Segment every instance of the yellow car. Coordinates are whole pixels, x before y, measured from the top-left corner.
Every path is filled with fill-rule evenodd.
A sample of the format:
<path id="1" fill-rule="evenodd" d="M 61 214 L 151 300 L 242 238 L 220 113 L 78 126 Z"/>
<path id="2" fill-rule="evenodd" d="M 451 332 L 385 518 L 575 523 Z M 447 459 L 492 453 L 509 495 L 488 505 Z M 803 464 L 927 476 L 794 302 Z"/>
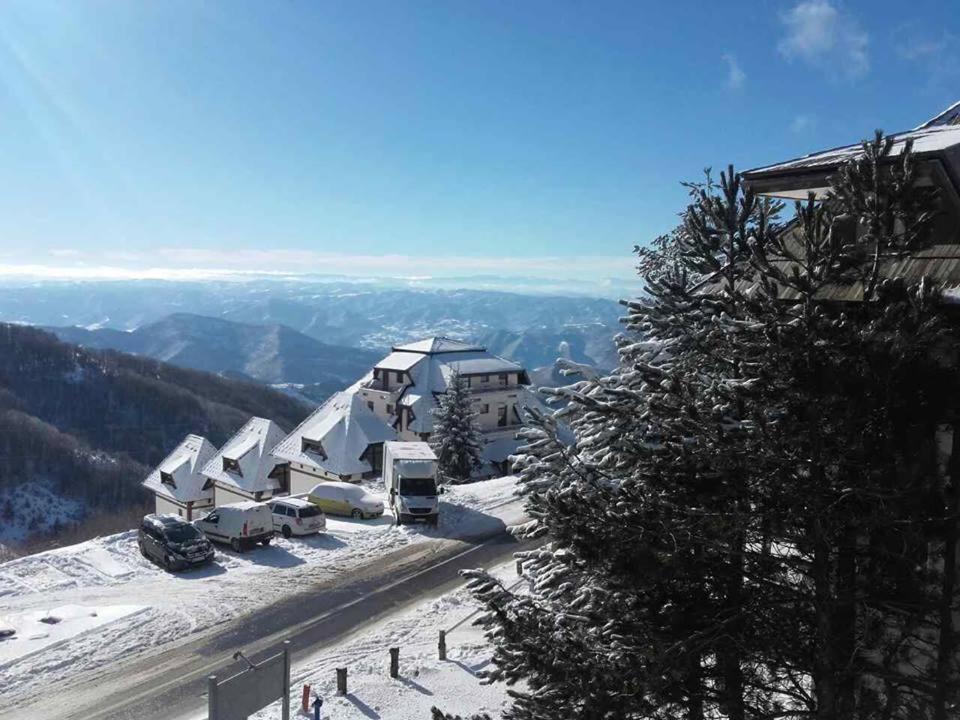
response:
<path id="1" fill-rule="evenodd" d="M 325 513 L 352 517 L 356 519 L 372 518 L 381 516 L 384 511 L 384 503 L 380 498 L 367 492 L 362 486 L 346 482 L 328 481 L 316 485 L 310 492 L 307 499 L 319 507 Z"/>

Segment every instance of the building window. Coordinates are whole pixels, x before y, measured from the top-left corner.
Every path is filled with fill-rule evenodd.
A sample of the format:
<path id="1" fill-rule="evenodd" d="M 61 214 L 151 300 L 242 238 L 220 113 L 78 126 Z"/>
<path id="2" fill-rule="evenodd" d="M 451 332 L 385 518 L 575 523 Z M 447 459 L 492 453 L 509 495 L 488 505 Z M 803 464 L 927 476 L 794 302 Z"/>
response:
<path id="1" fill-rule="evenodd" d="M 485 403 L 481 405 L 480 410 L 480 414 L 488 414 L 489 412 L 489 404 Z"/>
<path id="2" fill-rule="evenodd" d="M 404 380 L 402 371 L 396 371 L 396 381 L 401 384 L 402 384 Z"/>
<path id="3" fill-rule="evenodd" d="M 374 411 L 374 405 L 373 401 L 367 401 L 367 403 L 366 403 L 368 408 L 371 412 Z"/>
<path id="4" fill-rule="evenodd" d="M 304 437 L 301 440 L 301 451 L 305 453 L 311 453 L 319 455 L 323 459 L 327 459 L 327 456 L 321 443 Z"/>
<path id="5" fill-rule="evenodd" d="M 394 406 L 391 404 L 387 404 L 386 407 L 386 412 L 389 414 L 393 414 L 394 410 Z"/>
<path id="6" fill-rule="evenodd" d="M 230 458 L 223 457 L 223 471 L 227 472 L 231 472 L 242 476 L 242 471 L 239 464 L 238 460 Z"/>
<path id="7" fill-rule="evenodd" d="M 497 422 L 498 427 L 505 427 L 507 424 L 507 409 L 506 405 L 502 405 L 497 408 L 498 417 Z"/>
<path id="8" fill-rule="evenodd" d="M 173 477 L 171 473 L 163 471 L 160 471 L 160 475 L 161 483 L 169 486 L 176 489 L 176 484 Z"/>
<path id="9" fill-rule="evenodd" d="M 498 376 L 500 386 L 503 387 L 507 386 L 508 382 L 508 373 L 500 373 Z"/>
<path id="10" fill-rule="evenodd" d="M 481 381 L 484 383 L 488 383 L 490 378 L 489 379 L 489 375 L 485 375 L 481 376 Z"/>

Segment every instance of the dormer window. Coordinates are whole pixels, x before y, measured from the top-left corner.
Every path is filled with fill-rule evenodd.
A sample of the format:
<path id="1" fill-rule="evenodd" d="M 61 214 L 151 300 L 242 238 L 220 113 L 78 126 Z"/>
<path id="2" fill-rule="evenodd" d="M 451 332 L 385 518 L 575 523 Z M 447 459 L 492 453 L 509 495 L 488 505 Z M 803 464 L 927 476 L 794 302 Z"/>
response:
<path id="1" fill-rule="evenodd" d="M 160 471 L 160 477 L 161 483 L 175 489 L 177 487 L 172 474 L 164 471 Z"/>
<path id="2" fill-rule="evenodd" d="M 238 459 L 223 457 L 223 471 L 228 472 L 234 473 L 242 476 L 242 472 L 239 463 Z"/>
<path id="3" fill-rule="evenodd" d="M 305 453 L 310 453 L 318 455 L 323 459 L 328 459 L 321 443 L 307 438 L 301 438 L 301 451 Z"/>

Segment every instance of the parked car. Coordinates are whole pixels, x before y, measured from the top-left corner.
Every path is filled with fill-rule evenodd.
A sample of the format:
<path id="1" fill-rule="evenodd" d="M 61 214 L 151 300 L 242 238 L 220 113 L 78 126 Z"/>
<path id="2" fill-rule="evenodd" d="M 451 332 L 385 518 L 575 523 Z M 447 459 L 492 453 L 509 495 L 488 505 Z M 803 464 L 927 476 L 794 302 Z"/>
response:
<path id="1" fill-rule="evenodd" d="M 180 570 L 205 564 L 212 561 L 214 557 L 214 549 L 210 542 L 197 527 L 177 516 L 150 514 L 144 517 L 138 531 L 138 543 L 141 555 L 159 564 L 169 571 Z"/>
<path id="2" fill-rule="evenodd" d="M 229 544 L 234 551 L 240 553 L 258 543 L 268 546 L 274 535 L 272 512 L 266 503 L 247 501 L 219 506 L 204 517 L 194 521 L 195 525 L 213 541 Z"/>
<path id="3" fill-rule="evenodd" d="M 326 521 L 322 509 L 315 504 L 300 498 L 277 498 L 268 503 L 272 513 L 274 530 L 280 532 L 285 539 L 295 535 L 300 536 L 319 533 L 324 531 L 326 527 Z"/>
<path id="4" fill-rule="evenodd" d="M 346 482 L 328 481 L 316 485 L 309 493 L 308 500 L 316 505 L 325 513 L 348 516 L 355 518 L 370 518 L 382 516 L 384 510 L 384 505 L 381 499 L 371 494 L 361 486 Z"/>

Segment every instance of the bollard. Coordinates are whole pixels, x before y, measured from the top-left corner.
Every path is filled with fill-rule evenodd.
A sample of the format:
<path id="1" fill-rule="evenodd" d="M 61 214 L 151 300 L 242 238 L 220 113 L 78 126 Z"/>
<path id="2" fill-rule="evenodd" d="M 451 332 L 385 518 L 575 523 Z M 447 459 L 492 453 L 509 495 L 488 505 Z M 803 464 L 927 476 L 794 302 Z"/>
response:
<path id="1" fill-rule="evenodd" d="M 397 678 L 399 675 L 399 648 L 389 648 L 390 656 L 390 678 Z"/>
<path id="2" fill-rule="evenodd" d="M 446 660 L 446 634 L 444 630 L 439 630 L 439 639 L 438 643 L 439 657 L 440 660 Z"/>
<path id="3" fill-rule="evenodd" d="M 307 684 L 303 685 L 302 698 L 302 710 L 304 714 L 308 714 L 310 709 L 310 694 L 311 686 Z"/>
<path id="4" fill-rule="evenodd" d="M 336 668 L 337 682 L 337 694 L 343 696 L 347 694 L 347 668 Z"/>
<path id="5" fill-rule="evenodd" d="M 520 577 L 523 573 L 522 566 L 522 561 L 517 559 L 516 564 L 516 574 Z"/>

